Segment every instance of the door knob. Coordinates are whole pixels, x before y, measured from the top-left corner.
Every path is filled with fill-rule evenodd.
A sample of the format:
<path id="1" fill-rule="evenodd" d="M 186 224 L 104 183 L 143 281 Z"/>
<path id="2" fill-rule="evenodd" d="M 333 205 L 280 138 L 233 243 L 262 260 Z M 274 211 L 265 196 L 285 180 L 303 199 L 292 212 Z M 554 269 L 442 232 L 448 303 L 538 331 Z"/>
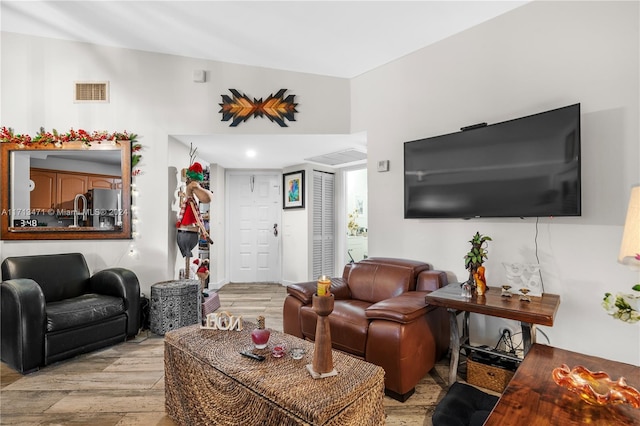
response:
<path id="1" fill-rule="evenodd" d="M 278 225 L 276 224 L 274 224 L 273 228 L 273 232 L 274 236 L 278 237 Z"/>

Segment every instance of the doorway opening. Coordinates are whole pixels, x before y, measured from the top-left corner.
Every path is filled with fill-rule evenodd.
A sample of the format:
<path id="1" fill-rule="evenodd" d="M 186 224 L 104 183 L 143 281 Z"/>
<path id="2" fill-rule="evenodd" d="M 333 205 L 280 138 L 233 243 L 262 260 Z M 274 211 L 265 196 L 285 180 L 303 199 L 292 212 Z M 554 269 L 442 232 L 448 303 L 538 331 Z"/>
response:
<path id="1" fill-rule="evenodd" d="M 345 171 L 345 203 L 347 215 L 346 221 L 347 227 L 346 262 L 356 262 L 368 258 L 368 210 L 367 187 L 367 168 L 363 168 Z"/>

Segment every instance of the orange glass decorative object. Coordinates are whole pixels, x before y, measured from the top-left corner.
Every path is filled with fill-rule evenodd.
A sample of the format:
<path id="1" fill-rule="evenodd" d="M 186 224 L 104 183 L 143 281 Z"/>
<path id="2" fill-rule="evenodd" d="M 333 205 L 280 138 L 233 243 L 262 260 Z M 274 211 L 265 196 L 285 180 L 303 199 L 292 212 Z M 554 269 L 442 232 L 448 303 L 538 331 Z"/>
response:
<path id="1" fill-rule="evenodd" d="M 479 266 L 476 273 L 473 274 L 476 285 L 476 291 L 478 295 L 484 295 L 486 291 L 487 288 L 485 276 L 485 269 L 483 266 Z"/>
<path id="2" fill-rule="evenodd" d="M 480 279 L 486 283 L 485 274 L 485 270 L 487 269 L 483 266 L 481 265 L 477 268 L 477 272 L 478 274 Z"/>
<path id="3" fill-rule="evenodd" d="M 629 404 L 635 408 L 640 408 L 640 392 L 632 386 L 627 385 L 624 377 L 620 377 L 617 381 L 612 381 L 607 373 L 601 371 L 597 372 L 592 372 L 582 366 L 577 366 L 570 370 L 565 363 L 562 366 L 554 369 L 552 373 L 553 380 L 559 385 L 578 395 L 581 399 L 590 404 L 600 406 L 612 404 Z"/>

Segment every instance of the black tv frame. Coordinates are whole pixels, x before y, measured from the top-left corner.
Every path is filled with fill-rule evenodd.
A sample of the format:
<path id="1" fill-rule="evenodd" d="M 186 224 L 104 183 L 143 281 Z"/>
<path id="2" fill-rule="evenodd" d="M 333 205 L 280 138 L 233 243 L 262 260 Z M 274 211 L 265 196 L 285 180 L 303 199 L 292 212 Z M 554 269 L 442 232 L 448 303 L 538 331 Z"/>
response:
<path id="1" fill-rule="evenodd" d="M 570 105 L 489 125 L 485 123 L 464 127 L 458 132 L 404 142 L 404 218 L 411 219 L 461 218 L 465 219 L 485 217 L 494 218 L 562 216 L 581 216 L 581 142 L 580 103 Z M 561 197 L 554 204 L 542 205 L 547 207 L 534 208 L 527 204 L 526 192 L 519 198 L 519 194 L 514 194 L 514 184 L 503 178 L 493 181 L 478 183 L 478 189 L 483 185 L 490 185 L 493 189 L 482 191 L 492 196 L 512 192 L 513 204 L 505 203 L 499 211 L 479 210 L 473 212 L 473 207 L 464 213 L 457 210 L 438 212 L 435 206 L 431 211 L 415 209 L 416 201 L 412 207 L 408 198 L 416 195 L 421 188 L 417 185 L 409 186 L 417 180 L 424 179 L 429 174 L 429 170 L 421 171 L 412 166 L 408 171 L 408 162 L 415 163 L 416 153 L 412 146 L 434 143 L 434 151 L 448 143 L 459 145 L 468 145 L 466 149 L 477 151 L 478 147 L 484 149 L 485 145 L 472 146 L 471 144 L 490 144 L 485 140 L 477 140 L 479 135 L 498 134 L 512 128 L 523 130 L 537 121 L 555 130 L 554 126 L 573 124 L 574 133 L 567 133 L 564 142 L 564 153 L 555 153 L 559 162 L 563 154 L 567 170 L 571 170 L 571 179 L 564 182 L 562 187 L 557 188 L 559 195 L 548 189 L 548 197 Z M 552 143 L 557 152 L 557 142 L 550 142 L 559 136 L 554 133 L 544 140 L 545 127 L 535 127 L 535 132 L 539 133 L 540 141 L 528 141 L 533 137 L 528 135 L 508 134 L 516 144 L 523 144 L 526 140 L 529 148 L 541 149 L 544 143 Z M 450 182 L 442 182 L 430 188 L 421 184 L 424 194 L 420 200 L 425 204 L 428 191 L 440 191 L 439 195 L 431 195 L 433 199 L 448 197 L 443 192 L 449 190 L 448 196 L 455 193 L 455 184 Z M 505 145 L 506 140 L 491 143 L 494 149 L 501 144 L 509 149 L 526 145 Z M 535 184 L 533 178 L 526 180 L 524 176 L 520 186 L 524 189 Z M 448 171 L 436 170 L 430 177 L 436 181 L 435 174 L 445 175 Z M 461 201 L 467 203 L 474 203 L 471 189 L 467 194 L 469 199 Z M 555 173 L 560 173 L 563 165 L 550 168 Z M 472 187 L 476 182 L 468 181 L 458 184 Z M 464 166 L 459 170 L 453 170 L 461 175 L 465 172 Z M 539 174 L 532 177 L 539 179 L 546 175 Z M 523 165 L 513 162 L 518 167 L 525 169 Z M 500 165 L 506 168 L 510 165 L 505 163 Z M 542 174 L 544 164 L 540 164 Z M 483 166 L 479 163 L 478 170 Z M 472 171 L 468 174 L 481 172 Z M 571 186 L 567 188 L 567 181 Z M 521 209 L 519 205 L 527 207 Z M 557 124 L 554 120 L 560 120 Z"/>

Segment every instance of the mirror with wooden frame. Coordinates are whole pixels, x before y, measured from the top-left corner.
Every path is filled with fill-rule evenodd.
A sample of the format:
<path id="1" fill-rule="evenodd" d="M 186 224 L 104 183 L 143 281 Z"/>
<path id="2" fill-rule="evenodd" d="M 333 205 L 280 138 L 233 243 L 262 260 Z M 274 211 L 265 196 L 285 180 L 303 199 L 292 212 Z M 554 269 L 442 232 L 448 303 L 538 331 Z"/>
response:
<path id="1" fill-rule="evenodd" d="M 0 143 L 1 159 L 0 240 L 52 240 L 131 239 L 131 159 L 132 141 L 122 140 L 90 144 L 79 141 L 70 141 L 56 146 L 52 144 L 36 144 Z"/>

